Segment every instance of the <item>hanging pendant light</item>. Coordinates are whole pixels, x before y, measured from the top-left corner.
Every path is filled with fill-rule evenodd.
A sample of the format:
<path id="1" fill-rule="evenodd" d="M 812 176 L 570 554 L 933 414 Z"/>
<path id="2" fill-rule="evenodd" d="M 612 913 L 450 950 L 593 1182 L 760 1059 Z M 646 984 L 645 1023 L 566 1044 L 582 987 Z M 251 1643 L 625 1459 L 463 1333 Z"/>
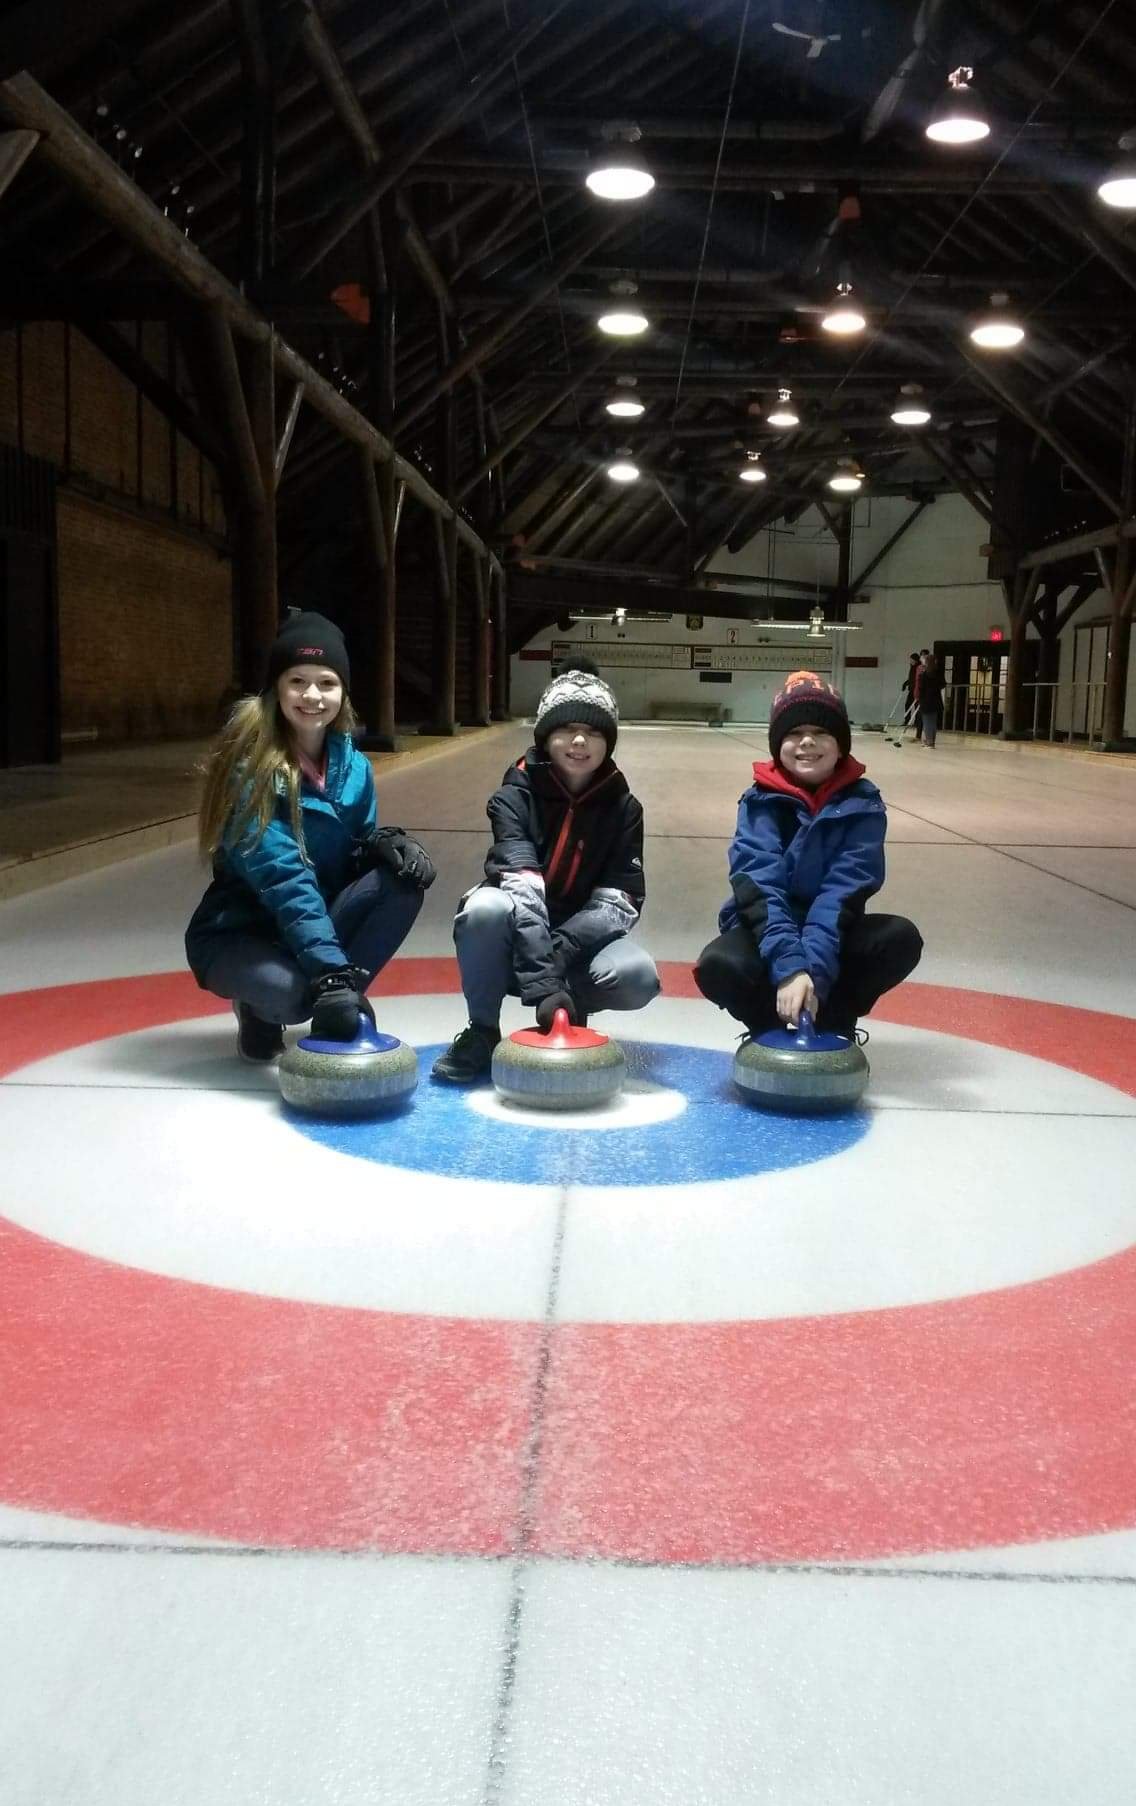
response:
<path id="1" fill-rule="evenodd" d="M 991 307 L 977 318 L 969 333 L 972 342 L 984 349 L 1003 350 L 1014 348 L 1025 339 L 1025 330 L 1008 309 L 1009 297 L 1004 291 L 996 291 L 990 296 Z"/>
<path id="2" fill-rule="evenodd" d="M 816 603 L 810 611 L 808 628 L 806 634 L 809 639 L 818 640 L 823 638 L 826 624 L 823 608 Z"/>
<path id="3" fill-rule="evenodd" d="M 604 148 L 593 153 L 590 169 L 585 179 L 587 188 L 599 198 L 617 202 L 641 199 L 654 188 L 655 180 L 638 145 L 641 135 L 638 126 L 628 125 L 606 130 Z"/>
<path id="4" fill-rule="evenodd" d="M 760 454 L 756 451 L 748 451 L 746 455 L 746 462 L 738 472 L 739 480 L 749 484 L 757 484 L 767 480 L 768 474 L 760 461 Z"/>
<path id="5" fill-rule="evenodd" d="M 1106 173 L 1097 187 L 1098 198 L 1108 206 L 1119 209 L 1136 210 L 1136 132 L 1125 133 L 1120 139 L 1118 147 L 1122 153 L 1121 157 Z"/>
<path id="6" fill-rule="evenodd" d="M 645 412 L 645 405 L 633 392 L 638 380 L 633 376 L 617 376 L 616 381 L 616 388 L 605 402 L 605 411 L 614 418 L 637 419 Z"/>
<path id="7" fill-rule="evenodd" d="M 864 476 L 854 458 L 845 457 L 837 459 L 837 466 L 833 474 L 828 480 L 828 488 L 841 494 L 853 494 L 859 492 L 864 480 Z"/>
<path id="8" fill-rule="evenodd" d="M 846 279 L 838 283 L 834 301 L 820 322 L 824 330 L 836 336 L 851 336 L 865 329 L 867 319 L 852 300 L 852 283 Z"/>
<path id="9" fill-rule="evenodd" d="M 893 423 L 901 426 L 916 427 L 928 424 L 932 417 L 930 409 L 923 402 L 923 392 L 920 384 L 910 383 L 902 385 L 890 417 Z"/>
<path id="10" fill-rule="evenodd" d="M 611 293 L 618 298 L 616 302 L 599 317 L 597 322 L 599 329 L 610 336 L 623 337 L 635 337 L 648 329 L 649 319 L 631 299 L 637 292 L 637 283 L 627 279 L 620 279 L 611 285 Z"/>
<path id="11" fill-rule="evenodd" d="M 961 65 L 948 76 L 948 91 L 925 126 L 925 135 L 935 142 L 951 145 L 973 144 L 984 139 L 990 134 L 990 124 L 971 87 L 974 80 L 974 69 Z"/>
<path id="12" fill-rule="evenodd" d="M 629 447 L 620 447 L 613 462 L 607 466 L 607 475 L 613 481 L 620 484 L 628 484 L 636 482 L 641 474 L 639 468 L 632 460 Z"/>
<path id="13" fill-rule="evenodd" d="M 767 415 L 767 424 L 776 428 L 791 428 L 799 425 L 799 417 L 792 404 L 791 389 L 783 388 L 779 391 L 778 406 Z"/>

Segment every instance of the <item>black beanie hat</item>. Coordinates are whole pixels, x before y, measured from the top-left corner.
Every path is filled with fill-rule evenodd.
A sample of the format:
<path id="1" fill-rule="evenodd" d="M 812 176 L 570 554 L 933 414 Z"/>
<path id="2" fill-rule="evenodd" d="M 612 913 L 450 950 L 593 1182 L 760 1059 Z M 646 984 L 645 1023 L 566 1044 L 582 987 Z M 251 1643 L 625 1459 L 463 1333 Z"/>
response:
<path id="1" fill-rule="evenodd" d="M 836 739 L 842 756 L 848 756 L 851 738 L 849 719 L 844 701 L 836 689 L 812 672 L 801 670 L 791 674 L 774 699 L 770 714 L 769 741 L 774 760 L 778 761 L 782 741 L 793 729 L 808 725 L 821 727 Z"/>
<path id="2" fill-rule="evenodd" d="M 323 666 L 335 672 L 346 690 L 350 690 L 350 666 L 343 634 L 335 624 L 321 614 L 290 609 L 281 626 L 269 653 L 265 689 L 271 689 L 280 675 L 294 665 L 309 663 Z"/>

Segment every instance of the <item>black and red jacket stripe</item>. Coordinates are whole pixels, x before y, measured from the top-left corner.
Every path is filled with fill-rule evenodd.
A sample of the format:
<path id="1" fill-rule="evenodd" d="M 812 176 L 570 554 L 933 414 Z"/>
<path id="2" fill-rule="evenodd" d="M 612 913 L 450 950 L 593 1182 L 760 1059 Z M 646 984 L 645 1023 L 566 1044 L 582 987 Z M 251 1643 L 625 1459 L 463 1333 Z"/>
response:
<path id="1" fill-rule="evenodd" d="M 642 807 L 630 791 L 624 776 L 608 758 L 586 790 L 573 796 L 560 781 L 552 765 L 533 748 L 506 772 L 501 785 L 486 805 L 495 838 L 485 861 L 486 877 L 497 883 L 505 873 L 535 869 L 543 875 L 550 923 L 554 928 L 581 909 L 597 887 L 624 891 L 639 911 L 645 899 Z"/>

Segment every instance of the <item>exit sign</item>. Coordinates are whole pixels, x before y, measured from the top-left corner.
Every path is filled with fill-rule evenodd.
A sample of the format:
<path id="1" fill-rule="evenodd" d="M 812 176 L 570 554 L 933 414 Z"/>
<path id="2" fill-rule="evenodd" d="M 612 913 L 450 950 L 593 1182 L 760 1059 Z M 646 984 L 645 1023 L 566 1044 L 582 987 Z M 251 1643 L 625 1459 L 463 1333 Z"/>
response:
<path id="1" fill-rule="evenodd" d="M 993 642 L 1001 642 L 1005 636 L 1002 627 L 992 627 L 989 632 L 989 639 Z"/>

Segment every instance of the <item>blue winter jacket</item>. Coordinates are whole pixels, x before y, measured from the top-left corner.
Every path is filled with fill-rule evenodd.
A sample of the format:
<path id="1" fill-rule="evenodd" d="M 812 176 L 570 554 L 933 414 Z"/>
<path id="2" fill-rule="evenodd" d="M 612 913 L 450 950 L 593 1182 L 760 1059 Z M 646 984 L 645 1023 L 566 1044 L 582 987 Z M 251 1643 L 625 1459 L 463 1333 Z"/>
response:
<path id="1" fill-rule="evenodd" d="M 213 880 L 188 925 L 185 941 L 188 964 L 200 984 L 219 941 L 233 934 L 254 934 L 284 944 L 307 976 L 314 978 L 348 963 L 328 913 L 328 906 L 354 876 L 353 851 L 357 843 L 377 821 L 372 766 L 347 735 L 328 733 L 325 790 L 301 779 L 300 797 L 306 864 L 293 832 L 287 796 L 280 794 L 274 816 L 258 841 L 254 822 L 234 845 L 228 834 L 213 863 Z"/>
<path id="2" fill-rule="evenodd" d="M 779 985 L 800 971 L 808 972 L 822 1002 L 838 976 L 842 936 L 849 921 L 862 914 L 866 900 L 881 888 L 885 874 L 886 809 L 878 788 L 863 776 L 864 766 L 846 756 L 826 784 L 813 794 L 796 785 L 770 761 L 754 765 L 754 784 L 740 799 L 737 827 L 728 855 L 732 895 L 719 912 L 721 933 L 742 924 L 753 934 L 772 983 Z"/>

